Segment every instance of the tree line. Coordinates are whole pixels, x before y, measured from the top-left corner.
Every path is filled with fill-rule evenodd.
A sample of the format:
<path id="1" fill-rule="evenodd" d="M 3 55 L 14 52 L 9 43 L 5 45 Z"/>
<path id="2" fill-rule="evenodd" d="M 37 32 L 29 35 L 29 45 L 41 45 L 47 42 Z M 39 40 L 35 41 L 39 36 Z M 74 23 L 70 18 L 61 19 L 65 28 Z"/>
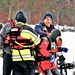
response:
<path id="1" fill-rule="evenodd" d="M 55 22 L 56 23 L 60 25 L 66 25 L 64 24 L 69 25 L 74 25 L 75 23 L 75 17 L 74 19 L 75 15 L 75 0 L 0 0 L 0 22 L 4 23 L 7 22 L 8 19 L 10 19 L 14 18 L 17 12 L 19 11 L 23 11 L 25 14 L 27 18 L 28 23 L 35 24 L 43 20 L 43 17 L 45 13 L 50 12 L 53 14 L 53 18 Z"/>

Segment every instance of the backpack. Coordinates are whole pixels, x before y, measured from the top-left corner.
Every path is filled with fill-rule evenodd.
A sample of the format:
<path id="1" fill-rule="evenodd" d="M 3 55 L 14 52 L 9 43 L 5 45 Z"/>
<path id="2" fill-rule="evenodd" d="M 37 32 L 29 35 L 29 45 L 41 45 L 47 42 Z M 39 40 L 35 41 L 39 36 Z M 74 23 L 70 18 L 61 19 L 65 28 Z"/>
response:
<path id="1" fill-rule="evenodd" d="M 34 44 L 35 43 L 31 40 L 26 38 L 24 38 L 21 36 L 20 35 L 21 31 L 24 29 L 29 28 L 29 26 L 23 25 L 22 24 L 24 23 L 20 24 L 22 23 L 18 24 L 11 28 L 10 32 L 7 34 L 4 40 L 4 44 L 5 46 L 8 45 L 13 49 L 21 50 L 24 49 L 30 49 Z"/>
<path id="2" fill-rule="evenodd" d="M 32 47 L 33 43 L 33 41 L 29 39 L 25 38 L 24 38 L 21 36 L 20 35 L 23 29 L 25 29 L 29 26 L 19 24 L 15 25 L 15 26 L 11 28 L 10 32 L 7 34 L 5 39 L 4 40 L 4 44 L 5 46 L 8 45 L 11 47 L 12 51 L 17 50 L 18 50 L 20 56 L 22 60 L 23 61 L 24 61 L 20 52 L 20 50 L 24 50 L 22 49 L 26 50 L 24 49 L 30 49 L 31 55 L 32 57 L 34 55 L 34 51 Z M 17 26 L 18 25 L 20 26 Z"/>
<path id="3" fill-rule="evenodd" d="M 24 47 L 22 45 L 26 44 L 24 43 L 25 41 L 25 39 L 20 36 L 21 30 L 22 32 L 23 27 L 13 27 L 8 34 L 7 34 L 5 39 L 4 40 L 4 44 L 7 45 L 8 45 L 12 48 L 16 49 L 20 50 L 18 49 L 23 49 Z M 16 42 L 15 43 L 15 41 L 16 41 Z M 20 46 L 20 45 L 21 45 L 22 46 Z"/>
<path id="4" fill-rule="evenodd" d="M 20 36 L 21 30 L 22 32 L 23 27 L 13 27 L 10 32 L 9 34 L 10 38 L 9 42 L 11 47 L 15 48 L 13 49 L 19 49 L 17 50 L 22 49 L 25 47 L 21 46 L 25 44 L 25 40 L 27 40 L 23 38 Z"/>

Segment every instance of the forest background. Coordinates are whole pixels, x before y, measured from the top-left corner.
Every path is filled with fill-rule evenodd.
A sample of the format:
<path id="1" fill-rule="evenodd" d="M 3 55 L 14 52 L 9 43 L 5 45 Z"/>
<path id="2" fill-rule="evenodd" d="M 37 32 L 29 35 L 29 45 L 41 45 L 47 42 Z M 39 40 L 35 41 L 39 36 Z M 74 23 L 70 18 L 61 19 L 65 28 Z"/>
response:
<path id="1" fill-rule="evenodd" d="M 2 23 L 6 23 L 8 19 L 12 19 L 15 18 L 16 13 L 19 11 L 23 11 L 25 14 L 27 18 L 27 22 L 30 24 L 35 24 L 43 20 L 43 17 L 45 13 L 50 12 L 53 14 L 53 18 L 55 23 L 61 25 L 65 25 L 65 24 L 69 26 L 74 26 L 75 24 L 75 0 L 0 0 L 0 22 Z"/>

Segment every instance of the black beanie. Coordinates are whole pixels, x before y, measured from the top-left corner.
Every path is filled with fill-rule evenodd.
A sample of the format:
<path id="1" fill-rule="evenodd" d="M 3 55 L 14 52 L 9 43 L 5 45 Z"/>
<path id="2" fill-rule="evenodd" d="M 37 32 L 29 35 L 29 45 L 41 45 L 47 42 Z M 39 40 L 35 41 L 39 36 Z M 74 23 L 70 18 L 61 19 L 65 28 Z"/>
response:
<path id="1" fill-rule="evenodd" d="M 56 41 L 56 38 L 59 36 L 61 36 L 61 32 L 57 29 L 53 29 L 55 30 L 52 30 L 52 32 L 50 36 L 50 38 L 54 41 Z"/>
<path id="2" fill-rule="evenodd" d="M 52 18 L 52 13 L 47 13 L 44 15 L 44 19 L 46 19 L 48 17 L 52 19 L 53 17 Z"/>
<path id="3" fill-rule="evenodd" d="M 17 20 L 17 22 L 21 22 L 26 23 L 26 18 L 23 12 L 21 11 L 19 11 L 16 16 L 15 20 Z"/>

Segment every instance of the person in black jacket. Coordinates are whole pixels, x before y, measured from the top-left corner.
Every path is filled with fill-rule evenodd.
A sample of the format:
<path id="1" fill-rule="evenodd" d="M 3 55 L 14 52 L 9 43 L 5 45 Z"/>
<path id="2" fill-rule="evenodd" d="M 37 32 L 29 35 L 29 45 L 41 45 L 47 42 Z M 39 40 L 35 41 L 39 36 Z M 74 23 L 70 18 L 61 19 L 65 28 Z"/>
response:
<path id="1" fill-rule="evenodd" d="M 30 27 L 28 26 L 26 17 L 22 11 L 19 11 L 16 15 L 15 21 L 16 20 L 17 22 L 15 23 L 15 27 L 11 27 L 12 25 L 11 26 L 9 22 L 5 24 L 0 33 L 0 48 L 4 47 L 3 48 L 4 52 L 3 50 L 3 75 L 10 75 L 11 73 L 12 68 L 13 70 L 13 75 L 35 75 L 34 63 L 35 59 L 34 56 L 34 52 L 32 55 L 33 48 L 30 47 L 32 46 L 36 45 L 35 46 L 40 43 L 40 40 L 39 35 L 36 34 L 34 30 Z M 12 34 L 14 31 L 14 35 Z M 20 50 L 20 54 L 19 52 Z M 17 29 L 18 28 L 20 29 Z M 15 36 L 17 37 L 14 37 Z M 11 45 L 12 44 L 14 45 Z"/>
<path id="2" fill-rule="evenodd" d="M 12 61 L 13 61 L 14 69 L 13 69 L 14 75 L 35 75 L 35 69 L 34 67 L 35 65 L 34 62 L 35 62 L 35 54 L 34 54 L 34 48 L 33 47 L 37 46 L 40 43 L 40 40 L 41 40 L 38 34 L 36 34 L 36 32 L 30 26 L 28 26 L 28 24 L 27 24 L 27 20 L 23 12 L 21 11 L 17 13 L 16 18 L 15 19 L 17 20 L 17 23 L 15 24 L 15 27 L 17 27 L 21 29 L 18 29 L 19 31 L 16 32 L 16 30 L 11 30 L 11 32 L 13 34 L 13 33 L 16 32 L 16 34 L 15 35 L 11 35 L 12 38 L 10 39 L 10 41 L 13 41 L 13 42 L 11 42 L 13 44 L 13 47 L 12 47 Z M 15 38 L 16 40 L 13 39 Z M 17 33 L 19 33 L 18 35 Z M 22 18 L 25 18 L 25 19 Z M 15 31 L 13 32 L 13 31 Z M 15 37 L 13 38 L 13 37 Z M 26 19 L 26 20 L 25 19 Z M 11 39 L 12 39 L 12 40 Z M 13 43 L 14 42 L 14 43 Z"/>
<path id="3" fill-rule="evenodd" d="M 35 29 L 35 31 L 39 34 L 40 34 L 41 37 L 48 36 L 50 35 L 52 30 L 55 29 L 54 25 L 52 25 L 53 18 L 52 13 L 46 13 L 44 16 L 44 21 L 39 23 L 40 24 L 36 24 Z"/>

